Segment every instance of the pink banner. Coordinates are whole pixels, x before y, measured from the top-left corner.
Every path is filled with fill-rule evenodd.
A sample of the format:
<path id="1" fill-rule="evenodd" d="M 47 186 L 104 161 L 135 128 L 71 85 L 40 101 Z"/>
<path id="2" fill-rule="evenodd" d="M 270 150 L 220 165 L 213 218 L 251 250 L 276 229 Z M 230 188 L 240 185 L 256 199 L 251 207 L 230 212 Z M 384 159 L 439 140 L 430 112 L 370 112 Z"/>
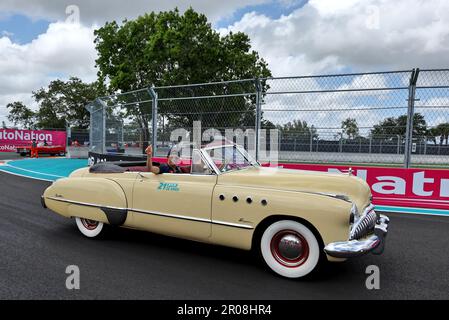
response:
<path id="1" fill-rule="evenodd" d="M 449 210 L 449 170 L 388 168 L 386 167 L 366 167 L 352 166 L 353 174 L 361 178 L 367 182 L 371 188 L 373 196 L 373 204 L 378 205 L 401 207 L 426 208 Z M 346 166 L 318 165 L 304 164 L 278 164 L 286 168 L 304 170 L 347 173 L 350 167 Z"/>
<path id="2" fill-rule="evenodd" d="M 29 130 L 5 129 L 0 129 L 0 152 L 16 152 L 17 147 L 27 146 L 31 145 L 33 139 L 35 139 L 38 143 L 46 141 L 49 146 L 66 146 L 66 132 L 64 131 Z"/>

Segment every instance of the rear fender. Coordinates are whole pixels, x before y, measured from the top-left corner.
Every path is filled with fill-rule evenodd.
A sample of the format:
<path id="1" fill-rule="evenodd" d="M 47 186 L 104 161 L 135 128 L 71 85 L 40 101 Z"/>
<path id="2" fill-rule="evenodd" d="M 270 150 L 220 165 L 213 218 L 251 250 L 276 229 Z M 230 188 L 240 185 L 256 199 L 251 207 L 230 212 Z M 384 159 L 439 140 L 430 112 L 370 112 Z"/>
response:
<path id="1" fill-rule="evenodd" d="M 113 180 L 102 178 L 75 178 L 59 179 L 45 190 L 43 197 L 45 205 L 51 210 L 65 217 L 77 217 L 89 219 L 113 225 L 122 225 L 126 224 L 127 216 L 127 200 L 124 192 L 119 184 Z"/>

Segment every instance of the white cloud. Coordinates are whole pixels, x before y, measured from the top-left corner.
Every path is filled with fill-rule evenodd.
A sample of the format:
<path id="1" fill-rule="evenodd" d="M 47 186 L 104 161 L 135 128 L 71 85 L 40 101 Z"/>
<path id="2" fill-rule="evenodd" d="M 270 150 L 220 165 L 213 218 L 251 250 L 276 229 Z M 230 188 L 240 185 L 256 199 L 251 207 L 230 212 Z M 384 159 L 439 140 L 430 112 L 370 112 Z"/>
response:
<path id="1" fill-rule="evenodd" d="M 46 32 L 30 43 L 22 45 L 14 43 L 7 37 L 0 38 L 0 121 L 5 120 L 5 105 L 14 101 L 22 101 L 30 106 L 35 107 L 31 98 L 32 91 L 47 86 L 50 81 L 57 78 L 66 79 L 71 76 L 77 76 L 86 81 L 96 81 L 95 63 L 96 53 L 93 42 L 94 38 L 93 29 L 74 24 L 68 24 L 59 22 L 51 24 Z"/>
<path id="2" fill-rule="evenodd" d="M 200 12 L 205 13 L 213 23 L 224 17 L 229 16 L 238 9 L 250 5 L 255 5 L 272 1 L 270 0 L 238 0 L 216 1 L 193 0 L 189 1 L 177 0 L 168 0 L 164 1 L 154 0 L 135 0 L 124 2 L 121 0 L 97 1 L 85 0 L 60 0 L 56 1 L 52 0 L 2 0 L 0 3 L 0 11 L 12 13 L 22 13 L 35 18 L 42 18 L 63 21 L 66 17 L 66 8 L 71 5 L 77 5 L 80 10 L 80 17 L 82 22 L 87 25 L 95 23 L 102 24 L 106 21 L 116 20 L 120 21 L 126 18 L 132 19 L 147 12 L 171 10 L 176 7 L 183 11 L 191 7 Z"/>
<path id="3" fill-rule="evenodd" d="M 308 4 L 286 16 L 275 19 L 253 12 L 245 14 L 241 20 L 226 28 L 220 30 L 221 34 L 230 31 L 242 31 L 248 34 L 252 40 L 253 46 L 269 63 L 274 75 L 279 76 L 328 72 L 334 72 L 346 67 L 363 71 L 385 69 L 406 69 L 416 67 L 444 67 L 449 65 L 449 2 L 442 0 L 416 1 L 406 0 L 389 1 L 383 0 L 311 0 Z"/>

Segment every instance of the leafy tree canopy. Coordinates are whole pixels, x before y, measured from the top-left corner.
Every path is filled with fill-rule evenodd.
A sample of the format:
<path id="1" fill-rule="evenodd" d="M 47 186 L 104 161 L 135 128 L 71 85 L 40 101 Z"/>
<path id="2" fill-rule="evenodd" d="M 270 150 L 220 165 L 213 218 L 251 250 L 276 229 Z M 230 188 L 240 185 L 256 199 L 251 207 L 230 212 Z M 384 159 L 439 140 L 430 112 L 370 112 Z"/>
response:
<path id="1" fill-rule="evenodd" d="M 305 138 L 309 141 L 311 134 L 313 139 L 319 138 L 318 137 L 317 131 L 316 129 L 313 125 L 309 127 L 308 123 L 305 121 L 297 120 L 293 120 L 293 122 L 287 122 L 286 124 L 277 126 L 278 130 L 286 137 L 296 138 Z"/>
<path id="2" fill-rule="evenodd" d="M 14 102 L 7 105 L 9 111 L 8 120 L 25 128 L 45 129 L 54 128 L 65 128 L 68 123 L 71 127 L 84 128 L 88 128 L 90 116 L 84 105 L 93 100 L 104 92 L 96 82 L 88 84 L 83 82 L 78 78 L 72 77 L 67 81 L 57 80 L 50 82 L 48 88 L 42 88 L 33 93 L 33 97 L 38 105 L 38 109 L 33 111 L 21 102 Z"/>
<path id="3" fill-rule="evenodd" d="M 378 124 L 374 126 L 373 130 L 371 132 L 372 136 L 384 137 L 386 139 L 399 135 L 404 137 L 406 133 L 407 123 L 407 115 L 402 115 L 396 118 L 392 117 L 386 118 Z M 413 120 L 413 136 L 425 136 L 427 133 L 427 124 L 425 119 L 423 115 L 419 113 L 415 113 Z"/>
<path id="4" fill-rule="evenodd" d="M 34 129 L 35 113 L 21 102 L 17 101 L 9 104 L 8 103 L 6 107 L 9 113 L 7 117 L 9 121 L 10 121 L 15 125 L 19 125 L 26 129 Z"/>
<path id="5" fill-rule="evenodd" d="M 108 85 L 109 92 L 125 92 L 143 88 L 152 85 L 159 86 L 215 82 L 228 80 L 269 77 L 271 73 L 266 63 L 251 47 L 249 37 L 242 32 L 232 33 L 222 36 L 212 28 L 205 15 L 196 12 L 190 8 L 182 14 L 176 9 L 171 11 L 156 13 L 152 12 L 129 21 L 125 20 L 120 26 L 116 21 L 106 23 L 103 27 L 95 31 L 95 42 L 98 53 L 97 65 L 99 81 Z M 158 106 L 160 116 L 165 115 L 168 122 L 173 126 L 190 127 L 195 120 L 202 120 L 206 126 L 215 128 L 254 125 L 255 115 L 254 108 L 255 96 L 241 96 L 228 99 L 221 98 L 179 102 L 161 101 Z M 255 92 L 255 83 L 249 82 L 243 85 L 234 84 L 215 86 L 200 86 L 193 89 L 166 90 L 158 93 L 160 98 L 214 95 Z M 130 115 L 138 120 L 142 129 L 148 130 L 148 124 L 151 119 L 149 106 L 144 104 L 126 105 L 126 115 Z M 120 98 L 123 104 L 145 99 L 131 95 L 125 95 Z M 200 114 L 206 114 L 208 118 L 200 118 Z"/>
<path id="6" fill-rule="evenodd" d="M 347 118 L 346 120 L 342 121 L 341 127 L 343 131 L 341 132 L 344 133 L 348 138 L 349 139 L 353 139 L 359 136 L 359 130 L 358 125 L 356 119 L 352 118 Z"/>
<path id="7" fill-rule="evenodd" d="M 435 145 L 436 143 L 436 137 L 440 137 L 440 145 L 443 145 L 444 140 L 446 145 L 448 145 L 449 141 L 449 123 L 442 123 L 433 128 L 429 129 L 428 135 L 430 139 L 434 141 Z"/>
<path id="8" fill-rule="evenodd" d="M 98 53 L 97 66 L 100 81 L 109 81 L 109 90 L 113 92 L 118 90 L 125 91 L 135 90 L 151 85 L 162 86 L 197 83 L 271 76 L 266 62 L 260 58 L 257 52 L 251 50 L 250 39 L 245 33 L 232 33 L 222 36 L 212 28 L 205 15 L 196 12 L 190 8 L 182 16 L 177 9 L 172 11 L 146 14 L 130 21 L 125 20 L 120 26 L 116 21 L 106 23 L 103 27 L 95 31 L 95 42 Z"/>

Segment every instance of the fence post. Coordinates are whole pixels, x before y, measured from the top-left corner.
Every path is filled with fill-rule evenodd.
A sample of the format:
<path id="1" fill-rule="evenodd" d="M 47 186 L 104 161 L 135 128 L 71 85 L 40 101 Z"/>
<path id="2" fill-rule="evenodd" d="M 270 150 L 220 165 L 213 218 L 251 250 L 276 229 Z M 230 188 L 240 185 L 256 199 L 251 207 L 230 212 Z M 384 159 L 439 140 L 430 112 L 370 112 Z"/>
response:
<path id="1" fill-rule="evenodd" d="M 66 152 L 67 158 L 70 158 L 69 145 L 69 140 L 71 137 L 71 129 L 70 125 L 66 119 L 66 122 L 66 140 Z"/>
<path id="2" fill-rule="evenodd" d="M 369 141 L 369 154 L 373 153 L 372 152 L 372 136 L 370 136 Z"/>
<path id="3" fill-rule="evenodd" d="M 148 90 L 152 98 L 152 140 L 153 152 L 152 157 L 156 156 L 157 144 L 157 127 L 158 107 L 158 95 L 156 91 L 154 89 L 156 88 L 153 86 L 148 88 Z"/>
<path id="4" fill-rule="evenodd" d="M 89 106 L 90 118 L 89 136 L 89 150 L 92 150 L 93 132 L 93 113 L 93 108 L 90 106 Z"/>
<path id="5" fill-rule="evenodd" d="M 359 140 L 359 153 L 362 153 L 362 138 L 360 135 Z"/>
<path id="6" fill-rule="evenodd" d="M 416 86 L 419 74 L 419 68 L 412 70 L 412 75 L 411 73 L 409 88 L 408 105 L 407 122 L 405 142 L 404 163 L 404 168 L 410 168 L 412 147 L 413 133 L 413 125 L 415 101 L 416 90 Z"/>
<path id="7" fill-rule="evenodd" d="M 426 135 L 424 138 L 424 155 L 428 154 L 427 153 L 427 140 L 428 142 L 427 137 Z"/>
<path id="8" fill-rule="evenodd" d="M 93 125 L 93 111 L 94 109 L 91 103 L 90 103 L 86 105 L 85 108 L 89 113 L 90 117 L 89 122 L 89 151 L 91 150 L 92 146 L 92 137 L 93 129 L 92 131 Z"/>
<path id="9" fill-rule="evenodd" d="M 310 153 L 314 152 L 313 151 L 313 133 L 310 133 Z"/>
<path id="10" fill-rule="evenodd" d="M 401 140 L 400 135 L 397 135 L 398 142 L 397 143 L 397 154 L 400 154 L 400 144 Z"/>
<path id="11" fill-rule="evenodd" d="M 262 113 L 261 110 L 261 102 L 262 90 L 262 86 L 259 78 L 255 78 L 256 98 L 256 110 L 255 137 L 255 151 L 256 161 L 259 161 L 260 138 L 261 122 Z"/>
<path id="12" fill-rule="evenodd" d="M 102 147 L 101 151 L 103 155 L 104 154 L 106 153 L 106 110 L 107 106 L 104 102 L 104 101 L 99 98 L 97 98 L 96 101 L 101 105 L 102 109 L 102 132 Z"/>

